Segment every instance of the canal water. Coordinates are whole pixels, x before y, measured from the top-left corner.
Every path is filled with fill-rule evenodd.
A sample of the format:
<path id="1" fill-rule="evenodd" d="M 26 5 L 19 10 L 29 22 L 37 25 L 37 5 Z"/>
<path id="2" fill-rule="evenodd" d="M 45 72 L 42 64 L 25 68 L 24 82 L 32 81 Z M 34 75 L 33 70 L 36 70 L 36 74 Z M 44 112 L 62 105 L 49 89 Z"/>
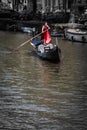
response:
<path id="1" fill-rule="evenodd" d="M 12 32 L 6 32 L 0 31 L 0 130 L 87 130 L 87 44 L 79 43 L 73 43 L 62 38 L 59 38 L 59 45 L 62 51 L 62 58 L 60 63 L 52 63 L 42 60 L 35 56 L 32 52 L 34 51 L 33 47 L 29 43 L 20 48 L 14 53 L 10 53 L 10 51 L 17 47 L 21 44 L 29 39 L 30 37 L 28 34 Z"/>

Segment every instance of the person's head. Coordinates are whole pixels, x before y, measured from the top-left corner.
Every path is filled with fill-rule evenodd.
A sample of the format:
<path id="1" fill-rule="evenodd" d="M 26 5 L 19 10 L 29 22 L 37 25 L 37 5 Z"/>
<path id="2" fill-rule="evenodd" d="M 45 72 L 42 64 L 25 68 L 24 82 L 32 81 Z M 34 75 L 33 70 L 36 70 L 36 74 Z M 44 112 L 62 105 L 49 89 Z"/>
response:
<path id="1" fill-rule="evenodd" d="M 47 22 L 45 22 L 45 25 L 47 25 Z"/>
<path id="2" fill-rule="evenodd" d="M 47 22 L 46 21 L 42 24 L 47 25 Z"/>

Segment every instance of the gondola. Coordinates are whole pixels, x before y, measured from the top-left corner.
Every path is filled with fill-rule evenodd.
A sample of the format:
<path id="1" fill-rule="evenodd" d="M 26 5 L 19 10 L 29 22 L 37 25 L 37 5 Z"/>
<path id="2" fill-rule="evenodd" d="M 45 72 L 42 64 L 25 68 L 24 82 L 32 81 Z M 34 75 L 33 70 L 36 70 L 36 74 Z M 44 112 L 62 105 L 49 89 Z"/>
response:
<path id="1" fill-rule="evenodd" d="M 46 45 L 43 44 L 43 40 L 42 42 L 39 38 L 35 38 L 31 41 L 31 45 L 35 48 L 35 51 L 38 57 L 44 60 L 50 61 L 53 62 L 60 62 L 61 56 L 61 51 L 57 44 L 53 45 L 55 44 L 50 43 Z"/>

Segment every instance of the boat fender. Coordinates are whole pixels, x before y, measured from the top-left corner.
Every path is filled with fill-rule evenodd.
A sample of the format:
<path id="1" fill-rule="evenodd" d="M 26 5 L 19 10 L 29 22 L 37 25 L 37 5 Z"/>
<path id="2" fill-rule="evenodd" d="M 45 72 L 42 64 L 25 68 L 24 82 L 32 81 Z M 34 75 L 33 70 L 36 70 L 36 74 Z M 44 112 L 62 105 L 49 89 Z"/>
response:
<path id="1" fill-rule="evenodd" d="M 85 40 L 86 40 L 84 36 L 82 36 L 82 41 L 85 42 Z"/>
<path id="2" fill-rule="evenodd" d="M 72 41 L 74 41 L 73 35 L 71 38 Z"/>

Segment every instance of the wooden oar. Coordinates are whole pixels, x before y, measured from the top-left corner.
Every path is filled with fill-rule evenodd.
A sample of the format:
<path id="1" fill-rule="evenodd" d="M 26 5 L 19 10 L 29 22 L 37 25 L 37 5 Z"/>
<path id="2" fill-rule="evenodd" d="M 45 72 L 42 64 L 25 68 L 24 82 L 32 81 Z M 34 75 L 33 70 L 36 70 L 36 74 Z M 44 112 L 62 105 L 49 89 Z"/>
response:
<path id="1" fill-rule="evenodd" d="M 42 33 L 42 32 L 38 34 L 28 40 L 24 42 L 14 49 L 13 50 L 12 52 L 16 51 L 23 46 L 31 41 L 33 41 L 31 40 L 41 35 Z"/>
<path id="2" fill-rule="evenodd" d="M 15 49 L 14 48 L 12 52 L 16 51 L 23 46 L 31 41 L 33 41 L 31 40 L 39 36 L 43 33 L 47 31 L 48 30 L 50 29 L 48 29 L 46 30 L 45 31 L 38 34 L 28 40 L 21 44 L 17 47 Z"/>

